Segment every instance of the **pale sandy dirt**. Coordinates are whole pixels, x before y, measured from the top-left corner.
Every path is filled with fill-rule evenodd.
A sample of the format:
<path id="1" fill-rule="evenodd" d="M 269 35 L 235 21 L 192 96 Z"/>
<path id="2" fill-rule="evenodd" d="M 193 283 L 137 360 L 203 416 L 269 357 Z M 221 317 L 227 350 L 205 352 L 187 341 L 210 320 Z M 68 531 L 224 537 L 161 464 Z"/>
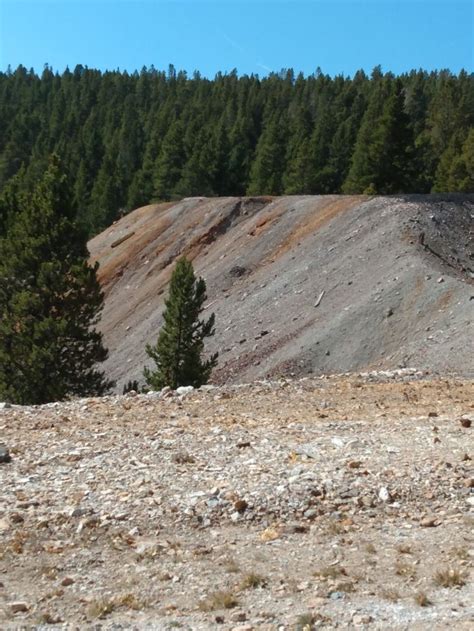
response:
<path id="1" fill-rule="evenodd" d="M 310 628 L 431 629 L 468 629 L 474 626 L 474 593 L 472 580 L 474 508 L 474 386 L 473 381 L 438 377 L 407 370 L 396 373 L 285 380 L 205 389 L 181 396 L 171 393 L 83 400 L 36 407 L 14 407 L 0 410 L 0 438 L 10 450 L 12 462 L 0 464 L 0 629 L 56 628 L 249 629 L 272 631 Z M 437 574 L 459 585 L 442 587 Z M 416 603 L 416 594 L 427 597 L 427 607 Z"/>

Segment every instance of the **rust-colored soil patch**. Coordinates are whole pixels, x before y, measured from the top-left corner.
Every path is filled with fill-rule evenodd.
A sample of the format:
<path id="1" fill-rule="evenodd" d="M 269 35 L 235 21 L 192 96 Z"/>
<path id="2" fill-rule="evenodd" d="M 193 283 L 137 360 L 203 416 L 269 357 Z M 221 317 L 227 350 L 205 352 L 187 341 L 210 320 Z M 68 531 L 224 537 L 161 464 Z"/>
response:
<path id="1" fill-rule="evenodd" d="M 294 230 L 288 236 L 279 246 L 273 258 L 278 258 L 296 246 L 304 239 L 311 235 L 313 235 L 331 220 L 341 213 L 347 212 L 362 201 L 367 201 L 367 196 L 336 196 L 320 209 L 315 210 L 309 217 L 305 216 L 304 221 L 296 225 Z"/>

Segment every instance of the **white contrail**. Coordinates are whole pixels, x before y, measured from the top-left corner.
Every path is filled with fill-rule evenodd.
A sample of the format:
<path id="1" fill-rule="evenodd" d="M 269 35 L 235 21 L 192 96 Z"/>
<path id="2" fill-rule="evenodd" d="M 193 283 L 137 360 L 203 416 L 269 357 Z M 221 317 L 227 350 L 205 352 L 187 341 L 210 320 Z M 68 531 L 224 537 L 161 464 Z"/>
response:
<path id="1" fill-rule="evenodd" d="M 221 29 L 216 29 L 216 32 L 230 45 L 241 53 L 247 56 L 249 59 L 253 57 L 248 50 L 243 47 L 236 41 L 232 38 L 224 31 Z M 268 72 L 272 72 L 271 68 L 257 60 L 258 61 L 253 61 L 254 65 Z"/>

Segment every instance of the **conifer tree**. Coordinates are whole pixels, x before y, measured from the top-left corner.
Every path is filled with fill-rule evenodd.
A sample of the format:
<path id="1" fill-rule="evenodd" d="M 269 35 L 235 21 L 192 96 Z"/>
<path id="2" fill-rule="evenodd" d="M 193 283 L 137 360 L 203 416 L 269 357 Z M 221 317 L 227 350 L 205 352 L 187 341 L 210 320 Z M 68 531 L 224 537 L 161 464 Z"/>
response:
<path id="1" fill-rule="evenodd" d="M 249 195 L 259 194 L 278 195 L 283 192 L 283 182 L 282 182 L 285 166 L 286 121 L 277 113 L 271 117 L 269 121 L 265 126 L 258 143 L 254 162 L 251 170 L 248 191 Z"/>
<path id="2" fill-rule="evenodd" d="M 385 77 L 378 80 L 360 127 L 353 155 L 351 168 L 343 188 L 344 193 L 377 193 L 388 194 L 410 191 L 411 159 L 411 152 L 413 148 L 413 138 L 408 117 L 404 111 L 404 99 L 402 83 L 398 80 L 394 81 L 389 77 Z"/>
<path id="3" fill-rule="evenodd" d="M 144 373 L 147 384 L 155 390 L 168 386 L 174 389 L 180 386 L 191 385 L 198 388 L 207 382 L 213 369 L 217 364 L 217 353 L 206 359 L 202 358 L 205 338 L 214 334 L 214 314 L 207 320 L 200 320 L 199 316 L 203 309 L 203 305 L 207 297 L 205 281 L 201 278 L 196 279 L 191 261 L 183 257 L 177 263 L 171 279 L 168 299 L 165 301 L 164 324 L 159 334 L 157 342 L 154 346 L 146 345 L 146 351 L 149 357 L 154 360 L 156 368 L 152 370 L 145 366 Z"/>
<path id="4" fill-rule="evenodd" d="M 434 192 L 447 192 L 460 191 L 468 193 L 474 192 L 474 128 L 472 128 L 463 144 L 460 138 L 454 138 L 452 142 L 442 156 L 437 169 L 436 177 L 433 189 Z"/>
<path id="5" fill-rule="evenodd" d="M 92 267 L 87 262 L 88 255 L 85 236 L 73 220 L 74 213 L 66 177 L 61 171 L 58 159 L 53 156 L 47 170 L 31 196 L 20 196 L 16 216 L 9 226 L 6 236 L 0 239 L 0 399 L 22 404 L 38 404 L 62 399 L 69 395 L 103 395 L 112 385 L 96 367 L 96 363 L 106 359 L 107 352 L 102 343 L 102 335 L 95 330 L 104 298 L 96 276 L 97 265 Z"/>
<path id="6" fill-rule="evenodd" d="M 183 146 L 183 136 L 184 132 L 183 127 L 179 121 L 174 121 L 171 125 L 163 141 L 160 154 L 157 159 L 155 167 L 154 182 L 154 193 L 157 199 L 169 200 L 174 192 L 175 187 L 181 176 L 181 171 L 185 160 L 185 156 Z"/>

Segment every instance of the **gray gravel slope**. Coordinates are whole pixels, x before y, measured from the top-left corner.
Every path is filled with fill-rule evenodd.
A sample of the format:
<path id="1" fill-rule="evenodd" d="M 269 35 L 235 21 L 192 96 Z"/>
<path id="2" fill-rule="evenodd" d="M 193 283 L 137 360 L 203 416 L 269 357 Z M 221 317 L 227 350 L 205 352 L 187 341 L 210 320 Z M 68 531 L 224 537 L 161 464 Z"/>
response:
<path id="1" fill-rule="evenodd" d="M 297 196 L 277 198 L 190 198 L 177 203 L 149 206 L 132 212 L 89 243 L 92 257 L 100 262 L 107 299 L 101 324 L 111 356 L 105 365 L 107 374 L 117 380 L 119 389 L 126 380 L 140 377 L 145 360 L 144 345 L 157 339 L 168 283 L 175 258 L 183 253 L 192 258 L 197 272 L 207 280 L 209 312 L 216 312 L 216 334 L 209 344 L 209 351 L 219 350 L 221 360 L 214 379 L 219 382 L 239 382 L 284 374 L 329 373 L 374 368 L 392 368 L 406 365 L 469 376 L 474 375 L 472 318 L 474 289 L 473 235 L 474 195 L 414 195 L 398 197 L 334 196 Z M 111 246 L 124 237 L 129 237 L 119 245 Z"/>

